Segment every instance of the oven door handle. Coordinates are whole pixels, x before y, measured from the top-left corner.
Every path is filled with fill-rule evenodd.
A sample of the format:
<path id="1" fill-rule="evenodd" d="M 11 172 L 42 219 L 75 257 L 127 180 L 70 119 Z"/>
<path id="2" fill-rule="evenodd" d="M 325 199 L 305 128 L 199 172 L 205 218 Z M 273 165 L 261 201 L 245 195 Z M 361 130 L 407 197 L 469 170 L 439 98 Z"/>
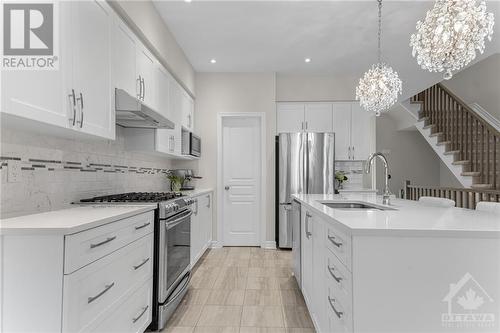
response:
<path id="1" fill-rule="evenodd" d="M 189 217 L 193 214 L 193 211 L 189 210 L 190 211 L 186 214 L 184 214 L 180 217 L 175 219 L 176 220 L 166 222 L 166 229 L 168 230 L 174 227 L 179 224 L 185 219 Z"/>
<path id="2" fill-rule="evenodd" d="M 167 298 L 167 302 L 166 306 L 167 306 L 173 303 L 183 292 L 189 285 L 189 283 L 191 279 L 191 273 L 189 272 L 187 272 L 183 279 L 185 281 L 184 282 L 181 287 L 181 283 L 180 282 L 176 289 L 177 290 L 179 291 L 173 296 L 168 299 Z"/>

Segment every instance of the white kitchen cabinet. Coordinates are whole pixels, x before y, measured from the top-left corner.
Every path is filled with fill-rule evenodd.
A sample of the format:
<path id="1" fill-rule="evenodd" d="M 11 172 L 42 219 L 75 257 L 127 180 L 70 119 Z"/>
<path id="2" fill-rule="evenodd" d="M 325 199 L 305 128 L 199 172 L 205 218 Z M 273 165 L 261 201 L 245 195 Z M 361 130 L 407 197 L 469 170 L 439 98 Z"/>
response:
<path id="1" fill-rule="evenodd" d="M 182 126 L 184 126 L 187 130 L 192 131 L 193 131 L 194 125 L 194 103 L 191 97 L 186 91 L 181 88 L 180 89 L 181 93 L 180 98 L 180 105 L 182 117 Z"/>
<path id="2" fill-rule="evenodd" d="M 111 47 L 113 19 L 113 13 L 111 8 L 103 2 L 93 1 L 74 1 L 72 5 L 72 25 L 74 42 L 72 43 L 73 49 L 73 85 L 76 95 L 77 118 L 76 124 L 84 133 L 114 139 L 115 123 L 115 114 L 113 110 L 114 104 L 113 99 L 114 91 L 111 84 Z"/>
<path id="3" fill-rule="evenodd" d="M 299 132 L 304 130 L 304 104 L 300 103 L 277 103 L 277 133 L 288 133 Z"/>
<path id="4" fill-rule="evenodd" d="M 2 332 L 115 332 L 142 333 L 151 322 L 152 279 L 153 275 L 153 239 L 154 211 L 148 211 L 122 218 L 105 217 L 105 223 L 94 228 L 96 221 L 89 217 L 88 228 L 77 232 L 54 228 L 16 232 L 1 235 L 2 255 L 2 284 L 4 288 L 0 313 Z M 125 318 L 117 313 L 127 313 Z M 25 306 L 28 299 L 31 306 Z M 134 324 L 133 319 L 140 317 Z"/>
<path id="5" fill-rule="evenodd" d="M 2 102 L 1 111 L 3 116 L 14 116 L 10 119 L 21 118 L 52 125 L 63 128 L 69 128 L 73 117 L 73 108 L 72 99 L 68 93 L 73 65 L 72 51 L 69 44 L 72 38 L 70 29 L 59 29 L 59 70 L 2 70 L 1 75 Z M 71 19 L 71 2 L 60 2 L 59 7 L 59 20 L 61 27 L 69 27 Z"/>
<path id="6" fill-rule="evenodd" d="M 371 152 L 375 151 L 375 115 L 365 111 L 360 107 L 358 102 L 335 102 L 333 105 L 333 130 L 335 133 L 335 160 L 365 160 Z"/>
<path id="7" fill-rule="evenodd" d="M 347 160 L 351 159 L 351 103 L 333 103 L 333 130 L 335 133 L 335 160 Z"/>
<path id="8" fill-rule="evenodd" d="M 309 132 L 333 132 L 333 126 L 332 121 L 333 117 L 332 108 L 332 103 L 309 103 L 305 105 L 305 112 L 304 121 L 305 119 L 304 129 Z"/>
<path id="9" fill-rule="evenodd" d="M 138 44 L 137 53 L 137 76 L 139 80 L 139 84 L 140 98 L 145 104 L 152 108 L 156 110 L 158 109 L 157 92 L 157 67 L 156 60 L 152 54 L 142 44 Z"/>
<path id="10" fill-rule="evenodd" d="M 116 16 L 115 20 L 113 36 L 113 55 L 112 59 L 113 71 L 113 88 L 119 88 L 124 90 L 132 96 L 139 97 L 139 83 L 137 75 L 136 53 L 138 41 L 133 33 L 121 19 Z"/>
<path id="11" fill-rule="evenodd" d="M 313 285 L 313 238 L 312 240 L 314 226 L 311 222 L 312 214 L 305 209 L 301 209 L 301 214 L 301 282 L 301 287 L 303 296 L 311 311 L 314 309 L 311 306 L 314 286 Z M 313 313 L 310 313 L 312 317 Z"/>
<path id="12" fill-rule="evenodd" d="M 69 130 L 65 133 L 73 133 L 77 132 L 110 139 L 115 138 L 115 126 L 113 104 L 111 92 L 111 39 L 113 16 L 115 15 L 105 2 L 95 1 L 81 1 L 77 2 L 61 2 L 59 10 L 60 19 L 59 38 L 59 70 L 19 71 L 2 71 L 2 113 L 51 125 Z"/>
<path id="13" fill-rule="evenodd" d="M 194 266 L 199 259 L 204 253 L 209 246 L 211 241 L 212 219 L 212 192 L 193 197 L 195 201 L 193 214 L 191 220 L 191 265 Z"/>

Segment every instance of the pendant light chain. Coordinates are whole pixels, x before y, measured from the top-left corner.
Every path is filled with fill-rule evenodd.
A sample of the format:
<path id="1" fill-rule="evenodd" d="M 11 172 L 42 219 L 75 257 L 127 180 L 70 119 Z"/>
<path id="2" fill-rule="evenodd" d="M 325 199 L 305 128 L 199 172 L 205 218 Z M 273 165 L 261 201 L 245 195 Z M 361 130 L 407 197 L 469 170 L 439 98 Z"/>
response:
<path id="1" fill-rule="evenodd" d="M 381 58 L 382 58 L 381 43 L 381 36 L 382 16 L 382 0 L 378 0 L 378 63 L 380 64 L 382 63 Z"/>

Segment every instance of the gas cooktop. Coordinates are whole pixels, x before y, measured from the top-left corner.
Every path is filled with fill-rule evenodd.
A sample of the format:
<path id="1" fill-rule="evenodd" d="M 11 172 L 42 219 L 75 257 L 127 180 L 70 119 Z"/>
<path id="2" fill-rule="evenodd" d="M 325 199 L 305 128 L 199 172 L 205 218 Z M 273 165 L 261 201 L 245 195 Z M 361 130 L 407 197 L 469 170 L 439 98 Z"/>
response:
<path id="1" fill-rule="evenodd" d="M 80 200 L 80 202 L 93 202 L 97 203 L 106 202 L 159 202 L 167 201 L 178 198 L 182 197 L 184 195 L 182 193 L 172 192 L 129 192 L 129 193 L 101 196 L 85 199 Z"/>

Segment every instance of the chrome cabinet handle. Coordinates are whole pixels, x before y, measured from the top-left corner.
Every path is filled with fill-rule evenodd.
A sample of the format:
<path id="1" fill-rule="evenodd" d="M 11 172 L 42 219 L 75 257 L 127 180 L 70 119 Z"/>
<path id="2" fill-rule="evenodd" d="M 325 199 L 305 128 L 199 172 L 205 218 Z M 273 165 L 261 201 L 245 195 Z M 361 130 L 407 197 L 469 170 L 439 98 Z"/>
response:
<path id="1" fill-rule="evenodd" d="M 207 195 L 207 198 L 208 202 L 206 207 L 209 208 L 211 207 L 211 199 L 210 195 Z"/>
<path id="2" fill-rule="evenodd" d="M 224 188 L 226 191 L 230 189 L 230 186 L 225 186 L 225 188 Z"/>
<path id="3" fill-rule="evenodd" d="M 313 217 L 312 216 L 309 212 L 306 212 L 305 227 L 306 235 L 307 239 L 308 237 L 309 239 L 312 234 L 309 230 L 309 218 Z"/>
<path id="4" fill-rule="evenodd" d="M 351 159 L 351 148 L 349 145 L 348 150 L 348 159 Z"/>
<path id="5" fill-rule="evenodd" d="M 84 127 L 83 126 L 84 116 L 84 107 L 83 96 L 81 92 L 80 93 L 80 97 L 81 111 L 80 128 Z"/>
<path id="6" fill-rule="evenodd" d="M 147 307 L 144 307 L 142 311 L 137 317 L 132 319 L 133 324 L 134 323 L 138 321 L 146 312 L 149 307 L 150 306 L 145 306 Z"/>
<path id="7" fill-rule="evenodd" d="M 308 127 L 308 123 L 306 120 L 305 124 L 305 128 L 307 131 Z"/>
<path id="8" fill-rule="evenodd" d="M 114 282 L 110 284 L 105 286 L 105 287 L 101 292 L 96 295 L 92 297 L 88 297 L 88 304 L 89 304 L 94 301 L 100 297 L 112 288 L 115 284 L 115 282 Z"/>
<path id="9" fill-rule="evenodd" d="M 152 223 L 148 222 L 140 226 L 135 226 L 135 230 L 138 230 L 146 227 Z"/>
<path id="10" fill-rule="evenodd" d="M 335 301 L 335 299 L 333 299 L 329 296 L 328 295 L 328 300 L 332 309 L 339 319 L 341 319 L 344 313 L 340 311 L 337 311 L 334 305 Z"/>
<path id="11" fill-rule="evenodd" d="M 145 82 L 144 78 L 142 78 L 143 90 L 142 95 L 143 93 L 142 98 L 143 102 L 145 99 L 145 93 L 146 89 L 145 86 Z"/>
<path id="12" fill-rule="evenodd" d="M 134 270 L 137 270 L 138 269 L 147 263 L 150 259 L 151 258 L 146 258 L 148 259 L 144 259 L 139 265 L 133 266 Z"/>
<path id="13" fill-rule="evenodd" d="M 74 89 L 71 89 L 72 93 L 68 95 L 71 100 L 72 98 L 73 110 L 73 118 L 71 119 L 72 121 L 72 126 L 75 126 L 76 118 L 76 102 L 75 93 Z"/>
<path id="14" fill-rule="evenodd" d="M 352 158 L 354 161 L 355 157 L 355 148 L 356 147 L 352 146 Z"/>
<path id="15" fill-rule="evenodd" d="M 137 95 L 138 100 L 139 99 L 142 99 L 142 82 L 140 74 L 137 79 L 137 81 L 139 85 L 139 91 Z"/>
<path id="16" fill-rule="evenodd" d="M 95 248 L 110 242 L 114 240 L 115 238 L 116 240 L 116 236 L 112 236 L 114 237 L 110 237 L 103 241 L 98 243 L 92 244 L 90 244 L 90 248 Z"/>
<path id="17" fill-rule="evenodd" d="M 328 236 L 328 238 L 332 244 L 336 245 L 335 246 L 340 248 L 343 244 L 342 242 L 337 242 L 335 241 L 335 237 L 331 236 Z"/>
<path id="18" fill-rule="evenodd" d="M 334 278 L 337 283 L 339 283 L 343 280 L 342 277 L 337 277 L 334 273 L 334 268 L 329 266 L 329 264 L 327 267 L 329 271 L 329 272 L 333 278 Z"/>

